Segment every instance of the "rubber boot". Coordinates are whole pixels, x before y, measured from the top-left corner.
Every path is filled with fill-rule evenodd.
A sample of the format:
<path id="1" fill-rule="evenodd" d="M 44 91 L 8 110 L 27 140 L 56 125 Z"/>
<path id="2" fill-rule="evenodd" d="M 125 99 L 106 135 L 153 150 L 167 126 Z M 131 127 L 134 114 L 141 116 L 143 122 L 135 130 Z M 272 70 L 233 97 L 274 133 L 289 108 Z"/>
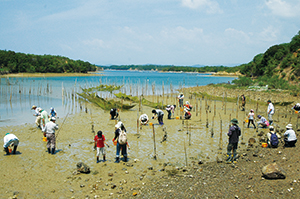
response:
<path id="1" fill-rule="evenodd" d="M 51 152 L 50 148 L 47 148 L 49 154 L 51 154 Z"/>
<path id="2" fill-rule="evenodd" d="M 99 161 L 99 157 L 97 155 L 97 159 L 96 163 L 97 163 L 101 162 Z"/>
<path id="3" fill-rule="evenodd" d="M 54 155 L 55 153 L 55 148 L 52 148 L 51 150 L 51 154 Z"/>
<path id="4" fill-rule="evenodd" d="M 227 157 L 226 162 L 228 164 L 232 163 L 232 154 L 231 153 L 227 153 Z"/>
<path id="5" fill-rule="evenodd" d="M 13 151 L 13 152 L 11 153 L 16 154 L 16 151 L 18 146 L 14 146 Z"/>
<path id="6" fill-rule="evenodd" d="M 234 153 L 233 156 L 233 163 L 236 163 L 237 159 L 238 155 L 237 157 L 237 153 Z"/>
<path id="7" fill-rule="evenodd" d="M 103 162 L 107 161 L 106 160 L 106 156 L 104 154 L 103 156 Z"/>
<path id="8" fill-rule="evenodd" d="M 4 148 L 4 149 L 6 153 L 6 155 L 10 155 L 8 147 Z"/>
<path id="9" fill-rule="evenodd" d="M 124 156 L 124 162 L 127 162 L 127 156 Z"/>
<path id="10" fill-rule="evenodd" d="M 120 158 L 118 157 L 116 157 L 116 161 L 113 163 L 119 163 L 120 162 Z"/>

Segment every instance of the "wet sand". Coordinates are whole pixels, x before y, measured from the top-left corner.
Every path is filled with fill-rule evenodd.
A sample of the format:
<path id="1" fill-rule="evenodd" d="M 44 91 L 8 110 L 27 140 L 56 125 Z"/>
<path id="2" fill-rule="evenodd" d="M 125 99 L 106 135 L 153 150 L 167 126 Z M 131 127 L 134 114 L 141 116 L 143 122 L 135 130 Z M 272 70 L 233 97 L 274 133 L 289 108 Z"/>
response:
<path id="1" fill-rule="evenodd" d="M 42 141 L 42 132 L 36 128 L 34 123 L 18 126 L 12 126 L 0 127 L 3 137 L 7 132 L 15 134 L 20 140 L 17 155 L 1 156 L 2 168 L 0 175 L 2 176 L 0 193 L 3 198 L 8 198 L 16 195 L 20 198 L 83 198 L 99 196 L 99 198 L 123 198 L 134 197 L 133 194 L 137 193 L 137 197 L 144 198 L 150 198 L 159 196 L 159 189 L 152 183 L 168 180 L 169 176 L 166 168 L 184 168 L 187 162 L 189 170 L 197 171 L 203 167 L 197 163 L 200 159 L 207 165 L 224 165 L 223 163 L 216 164 L 216 160 L 219 156 L 224 161 L 227 143 L 227 133 L 230 119 L 238 116 L 242 133 L 239 146 L 239 152 L 246 151 L 248 139 L 252 137 L 257 138 L 257 146 L 260 147 L 257 134 L 255 129 L 243 127 L 243 121 L 251 108 L 256 108 L 256 102 L 246 104 L 246 112 L 240 111 L 236 104 L 227 102 L 225 115 L 225 104 L 221 101 L 206 101 L 209 108 L 205 109 L 205 99 L 188 99 L 188 91 L 184 91 L 186 98 L 193 106 L 192 119 L 187 121 L 177 119 L 167 120 L 166 110 L 164 118 L 164 128 L 158 125 L 156 120 L 149 120 L 154 123 L 155 130 L 157 161 L 153 157 L 154 153 L 153 130 L 151 126 L 143 126 L 142 129 L 137 129 L 137 116 L 146 112 L 151 119 L 151 107 L 142 107 L 142 111 L 138 112 L 138 105 L 129 111 L 120 111 L 120 117 L 128 132 L 128 141 L 132 149 L 128 150 L 129 160 L 126 164 L 122 161 L 118 164 L 114 163 L 115 155 L 115 147 L 111 141 L 114 136 L 114 130 L 115 120 L 109 120 L 109 113 L 91 105 L 88 106 L 88 113 L 83 111 L 75 114 L 70 114 L 62 126 L 63 118 L 59 118 L 57 122 L 61 128 L 58 133 L 56 155 L 49 155 L 46 151 L 46 143 Z M 96 163 L 96 152 L 92 151 L 94 134 L 91 129 L 93 124 L 95 131 L 102 130 L 111 148 L 106 148 L 107 162 Z M 296 125 L 297 115 L 285 107 L 276 108 L 275 123 L 277 128 L 283 129 L 290 122 Z M 91 174 L 83 174 L 73 175 L 77 162 L 83 162 L 91 168 Z M 259 114 L 266 116 L 267 105 L 259 105 Z M 167 98 L 165 97 L 164 102 L 171 104 L 177 103 L 174 95 Z M 167 141 L 160 143 L 166 130 L 168 135 Z M 157 101 L 157 97 L 149 96 L 150 100 Z M 179 108 L 175 112 L 175 117 L 180 115 Z M 33 123 L 35 118 L 29 113 L 25 117 L 32 117 Z M 259 129 L 266 133 L 268 129 Z M 222 137 L 220 146 L 220 131 Z M 175 196 L 169 198 L 183 198 Z M 222 132 L 220 127 L 222 119 Z M 168 191 L 165 186 L 163 190 Z M 218 151 L 221 145 L 222 150 Z M 158 100 L 162 100 L 161 96 Z"/>

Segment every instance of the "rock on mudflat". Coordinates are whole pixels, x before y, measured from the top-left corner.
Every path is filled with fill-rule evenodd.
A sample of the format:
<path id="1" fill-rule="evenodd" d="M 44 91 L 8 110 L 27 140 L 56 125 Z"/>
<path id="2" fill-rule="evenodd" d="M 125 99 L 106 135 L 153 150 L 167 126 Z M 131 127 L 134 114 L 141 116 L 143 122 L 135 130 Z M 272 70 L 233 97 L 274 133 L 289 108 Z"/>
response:
<path id="1" fill-rule="evenodd" d="M 78 162 L 80 163 L 77 163 L 76 167 L 77 165 L 77 171 L 81 173 L 90 173 L 90 167 L 89 167 L 85 164 L 82 162 Z"/>
<path id="2" fill-rule="evenodd" d="M 263 177 L 265 177 L 267 179 L 284 179 L 286 178 L 286 174 L 285 173 L 276 163 L 271 163 L 273 164 L 269 164 L 263 167 L 262 170 Z"/>

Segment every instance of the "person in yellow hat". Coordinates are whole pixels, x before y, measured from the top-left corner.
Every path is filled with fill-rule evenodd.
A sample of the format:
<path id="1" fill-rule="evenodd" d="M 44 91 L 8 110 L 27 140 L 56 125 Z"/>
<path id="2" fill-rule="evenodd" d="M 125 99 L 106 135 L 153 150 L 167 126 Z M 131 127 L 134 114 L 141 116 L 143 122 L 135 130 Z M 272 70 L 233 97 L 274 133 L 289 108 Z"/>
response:
<path id="1" fill-rule="evenodd" d="M 41 109 L 36 106 L 34 104 L 31 109 L 32 110 L 36 111 L 34 112 L 36 113 L 32 115 L 36 117 L 35 123 L 39 129 L 40 127 L 41 129 L 40 123 L 41 125 L 41 115 L 39 110 Z"/>

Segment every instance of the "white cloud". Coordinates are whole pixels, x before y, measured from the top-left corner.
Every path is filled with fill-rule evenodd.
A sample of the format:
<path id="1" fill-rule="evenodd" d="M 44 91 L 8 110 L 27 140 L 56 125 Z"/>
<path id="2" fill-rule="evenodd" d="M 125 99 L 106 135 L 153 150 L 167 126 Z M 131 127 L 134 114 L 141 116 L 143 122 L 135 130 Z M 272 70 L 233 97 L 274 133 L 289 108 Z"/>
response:
<path id="1" fill-rule="evenodd" d="M 259 38 L 263 41 L 272 42 L 277 40 L 278 38 L 278 36 L 277 36 L 279 32 L 277 29 L 272 26 L 268 26 L 268 27 L 262 30 L 262 32 L 260 32 L 258 36 L 260 36 L 257 38 Z"/>
<path id="2" fill-rule="evenodd" d="M 86 40 L 82 41 L 83 44 L 90 47 L 101 48 L 102 48 L 106 47 L 103 40 L 99 39 L 89 39 L 91 40 Z"/>
<path id="3" fill-rule="evenodd" d="M 284 17 L 292 17 L 299 16 L 300 14 L 300 4 L 299 0 L 295 1 L 296 0 L 290 0 L 289 2 L 282 0 L 269 0 L 267 1 L 266 2 L 266 6 L 271 10 L 274 15 L 276 15 Z"/>
<path id="4" fill-rule="evenodd" d="M 237 41 L 243 41 L 240 43 L 251 43 L 250 35 L 252 35 L 248 33 L 248 34 L 240 30 L 238 30 L 231 28 L 227 28 L 225 31 L 225 36 L 227 36 L 227 38 L 234 39 L 233 42 L 235 39 L 235 41 L 239 40 Z"/>
<path id="5" fill-rule="evenodd" d="M 221 13 L 223 12 L 219 6 L 219 5 L 216 1 L 208 0 L 182 0 L 182 5 L 189 8 L 194 9 L 206 9 L 206 12 L 210 14 L 217 13 Z"/>

